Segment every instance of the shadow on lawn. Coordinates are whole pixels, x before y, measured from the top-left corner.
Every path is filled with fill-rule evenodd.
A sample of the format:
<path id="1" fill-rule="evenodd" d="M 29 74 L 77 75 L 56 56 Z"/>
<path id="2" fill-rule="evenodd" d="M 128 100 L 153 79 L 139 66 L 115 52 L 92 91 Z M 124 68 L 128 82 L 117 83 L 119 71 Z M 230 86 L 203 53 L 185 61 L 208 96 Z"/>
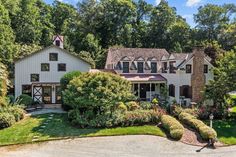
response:
<path id="1" fill-rule="evenodd" d="M 34 128 L 33 127 L 33 132 L 38 133 L 39 133 L 44 136 L 49 136 L 50 138 L 54 138 L 73 137 L 79 137 L 88 136 L 97 132 L 102 129 L 83 129 L 74 127 L 70 124 L 66 114 L 57 114 L 53 113 L 55 114 L 48 114 L 33 116 L 35 118 L 40 120 L 41 121 L 39 126 Z M 53 115 L 51 119 L 50 120 L 50 115 Z"/>

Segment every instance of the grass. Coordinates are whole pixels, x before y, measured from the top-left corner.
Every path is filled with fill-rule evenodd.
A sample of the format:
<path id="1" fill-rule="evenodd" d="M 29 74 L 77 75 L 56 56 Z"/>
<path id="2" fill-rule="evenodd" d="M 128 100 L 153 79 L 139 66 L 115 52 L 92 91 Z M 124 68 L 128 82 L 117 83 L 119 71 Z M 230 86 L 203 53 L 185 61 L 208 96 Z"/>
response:
<path id="1" fill-rule="evenodd" d="M 230 109 L 232 109 L 231 112 L 236 113 L 236 106 L 235 106 Z"/>
<path id="2" fill-rule="evenodd" d="M 214 120 L 213 122 L 213 126 L 217 133 L 219 141 L 221 141 L 223 143 L 230 145 L 235 145 L 236 143 L 236 121 L 234 120 Z"/>
<path id="3" fill-rule="evenodd" d="M 21 121 L 15 124 L 11 127 L 1 130 L 0 131 L 0 145 L 18 144 L 23 143 L 31 143 L 36 136 L 38 140 L 36 141 L 44 141 L 48 140 L 68 138 L 77 137 L 85 137 L 104 136 L 127 135 L 153 135 L 166 137 L 165 133 L 159 128 L 156 126 L 149 125 L 141 126 L 125 127 L 121 127 L 105 129 L 83 129 L 74 127 L 69 124 L 66 114 L 54 114 L 54 118 L 49 122 L 43 130 L 41 130 L 41 127 L 46 121 L 49 117 L 49 114 L 40 115 L 32 117 L 28 117 Z"/>

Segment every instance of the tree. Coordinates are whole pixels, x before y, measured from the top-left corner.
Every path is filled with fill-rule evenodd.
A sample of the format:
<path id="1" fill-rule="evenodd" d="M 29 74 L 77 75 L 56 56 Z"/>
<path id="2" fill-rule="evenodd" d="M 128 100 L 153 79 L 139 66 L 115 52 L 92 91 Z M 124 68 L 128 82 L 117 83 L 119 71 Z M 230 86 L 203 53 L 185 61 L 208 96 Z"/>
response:
<path id="1" fill-rule="evenodd" d="M 232 13 L 234 13 L 236 8 L 234 4 L 227 4 L 222 6 L 211 4 L 207 4 L 207 5 L 199 7 L 198 9 L 198 13 L 194 15 L 194 19 L 197 24 L 197 28 L 201 29 L 204 33 L 203 35 L 205 35 L 202 37 L 206 39 L 210 42 L 218 39 L 218 35 L 220 30 L 225 24 L 229 24 L 230 22 Z"/>
<path id="2" fill-rule="evenodd" d="M 149 40 L 151 43 L 150 47 L 160 48 L 164 48 L 168 49 L 171 47 L 166 43 L 170 42 L 168 40 L 168 33 L 173 23 L 175 23 L 176 19 L 176 13 L 175 8 L 173 8 L 169 7 L 168 2 L 164 0 L 162 0 L 161 3 L 152 10 L 150 18 Z"/>
<path id="3" fill-rule="evenodd" d="M 80 57 L 88 62 L 92 64 L 92 68 L 95 68 L 95 62 L 91 56 L 91 54 L 89 52 L 85 51 L 81 51 L 79 54 Z"/>
<path id="4" fill-rule="evenodd" d="M 235 90 L 236 88 L 236 84 L 235 79 L 236 81 L 236 55 L 235 51 L 232 51 L 225 53 L 225 55 L 217 61 L 217 66 L 212 70 L 214 70 L 215 78 L 214 80 L 210 81 L 209 85 L 206 86 L 205 95 L 206 99 L 209 99 L 214 100 L 215 105 L 220 107 L 224 107 L 226 103 L 225 102 L 225 98 L 229 97 L 228 96 L 228 93 Z"/>
<path id="5" fill-rule="evenodd" d="M 42 25 L 40 19 L 40 11 L 36 4 L 37 1 L 35 0 L 21 0 L 19 6 L 20 9 L 15 13 L 17 14 L 13 17 L 12 24 L 12 28 L 13 28 L 16 35 L 16 42 L 22 42 L 27 44 L 31 44 L 34 43 L 39 44 L 41 40 L 42 34 Z"/>
<path id="6" fill-rule="evenodd" d="M 14 50 L 14 42 L 15 38 L 14 33 L 11 27 L 11 22 L 8 11 L 1 3 L 0 1 L 0 33 L 1 31 L 0 40 L 0 59 L 5 65 L 9 65 L 13 62 Z"/>

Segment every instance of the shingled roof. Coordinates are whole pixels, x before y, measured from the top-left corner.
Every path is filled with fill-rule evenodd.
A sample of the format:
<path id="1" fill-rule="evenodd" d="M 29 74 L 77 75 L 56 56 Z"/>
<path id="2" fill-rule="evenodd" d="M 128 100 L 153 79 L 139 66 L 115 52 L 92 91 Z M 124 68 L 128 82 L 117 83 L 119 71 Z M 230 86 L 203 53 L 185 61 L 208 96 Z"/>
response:
<path id="1" fill-rule="evenodd" d="M 157 60 L 161 60 L 162 56 L 169 56 L 169 54 L 165 49 L 161 49 L 145 48 L 109 48 L 109 49 L 106 62 L 106 68 L 110 67 L 110 65 L 115 64 L 121 60 L 123 58 L 127 56 L 132 61 L 133 61 L 137 58 L 141 56 L 146 61 L 150 58 L 151 58 L 155 57 Z"/>

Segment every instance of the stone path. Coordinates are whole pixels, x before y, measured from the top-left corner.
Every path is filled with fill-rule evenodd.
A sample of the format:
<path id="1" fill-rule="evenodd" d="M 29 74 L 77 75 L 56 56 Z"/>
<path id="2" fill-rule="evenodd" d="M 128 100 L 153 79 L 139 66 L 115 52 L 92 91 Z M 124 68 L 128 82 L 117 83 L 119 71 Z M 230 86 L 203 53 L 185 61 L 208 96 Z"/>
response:
<path id="1" fill-rule="evenodd" d="M 63 140 L 54 141 L 46 142 L 35 144 L 31 144 L 19 146 L 0 147 L 0 156 L 3 157 L 67 157 L 232 157 L 236 156 L 236 146 L 226 147 L 222 147 L 215 149 L 204 148 L 195 146 L 187 145 L 181 142 L 171 141 L 165 138 L 155 136 L 135 135 L 130 136 L 123 136 L 101 137 L 96 137 L 82 138 Z"/>
<path id="2" fill-rule="evenodd" d="M 51 113 L 66 113 L 68 112 L 61 110 L 63 109 L 41 109 L 43 110 L 39 110 L 31 112 L 26 114 L 26 116 L 37 115 Z"/>

